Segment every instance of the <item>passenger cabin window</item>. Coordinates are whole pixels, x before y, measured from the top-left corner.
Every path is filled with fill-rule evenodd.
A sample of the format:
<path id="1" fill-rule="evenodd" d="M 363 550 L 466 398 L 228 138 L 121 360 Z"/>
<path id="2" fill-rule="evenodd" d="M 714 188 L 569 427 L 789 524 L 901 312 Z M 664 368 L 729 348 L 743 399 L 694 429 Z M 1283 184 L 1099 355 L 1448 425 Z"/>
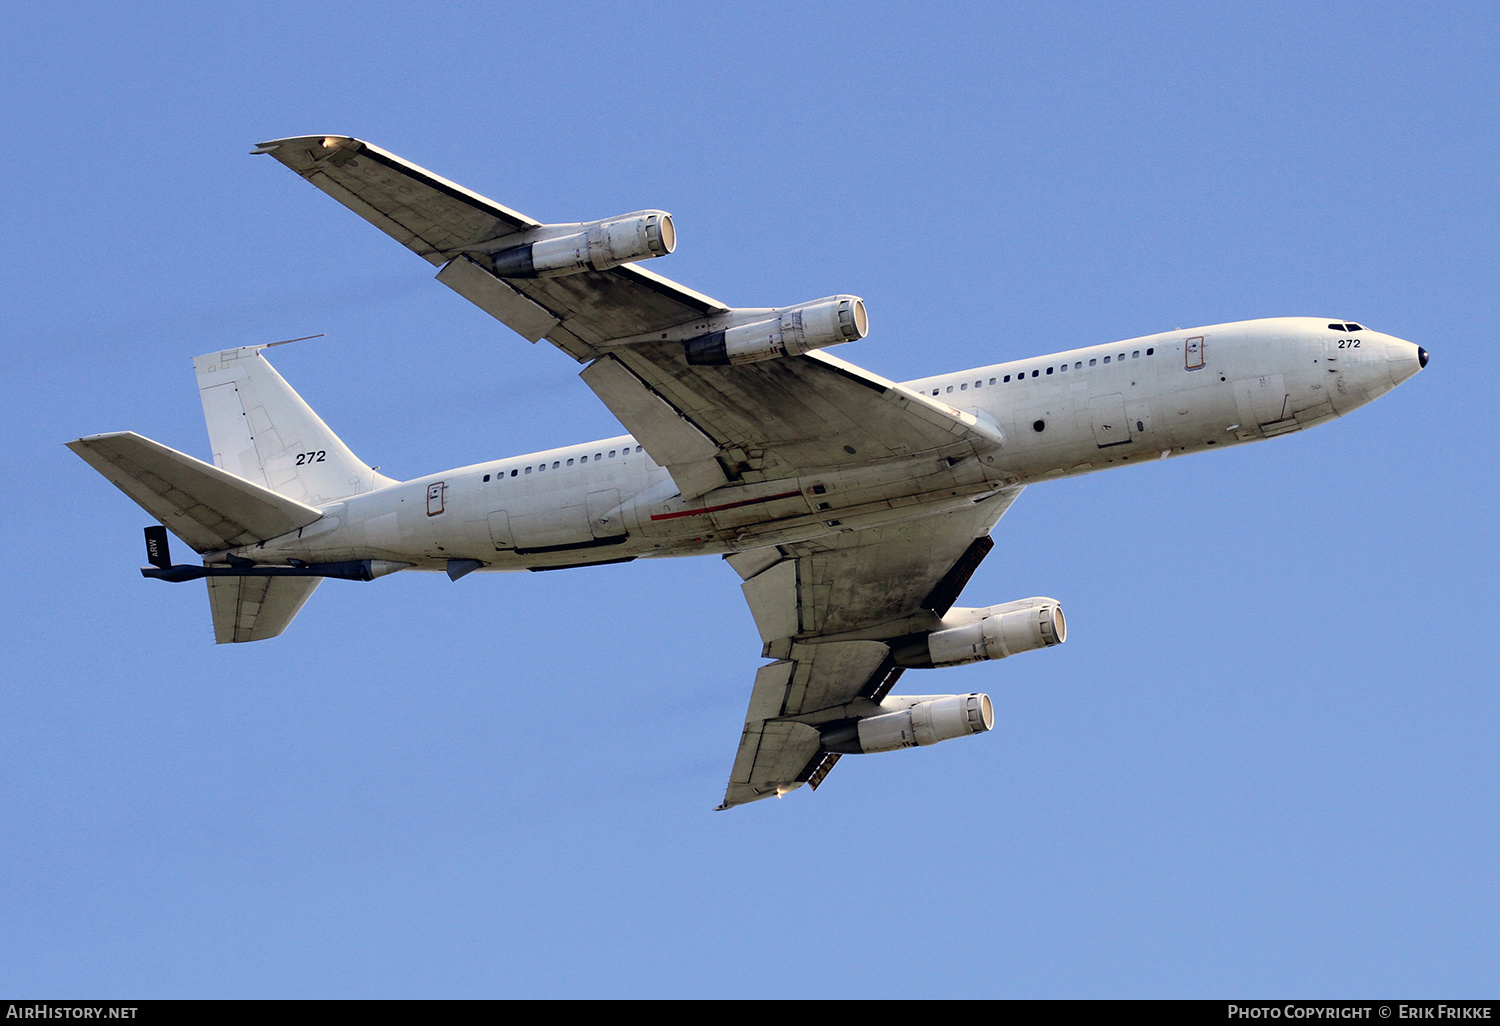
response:
<path id="1" fill-rule="evenodd" d="M 1092 367 L 1097 365 L 1097 359 L 1090 359 L 1089 366 Z"/>
<path id="2" fill-rule="evenodd" d="M 1035 378 L 1039 376 L 1040 372 L 1039 370 L 1033 370 L 1031 373 L 1031 377 Z"/>
<path id="3" fill-rule="evenodd" d="M 1148 357 L 1154 354 L 1154 348 L 1149 348 L 1146 350 L 1146 354 Z"/>
<path id="4" fill-rule="evenodd" d="M 574 466 L 574 459 L 569 459 L 565 462 L 567 466 Z"/>
<path id="5" fill-rule="evenodd" d="M 491 480 L 491 475 L 487 474 L 483 476 L 483 481 L 487 483 Z"/>
<path id="6" fill-rule="evenodd" d="M 532 473 L 532 468 L 529 466 L 525 468 L 525 473 L 528 474 Z"/>
<path id="7" fill-rule="evenodd" d="M 1051 376 L 1054 372 L 1054 368 L 1050 366 L 1046 368 L 1046 374 Z"/>
<path id="8" fill-rule="evenodd" d="M 1108 365 L 1111 361 L 1111 357 L 1107 356 L 1103 358 L 1103 362 Z"/>
<path id="9" fill-rule="evenodd" d="M 513 468 L 510 473 L 510 477 L 515 477 L 518 475 L 519 471 Z"/>
<path id="10" fill-rule="evenodd" d="M 1140 351 L 1132 351 L 1132 359 L 1141 357 Z"/>

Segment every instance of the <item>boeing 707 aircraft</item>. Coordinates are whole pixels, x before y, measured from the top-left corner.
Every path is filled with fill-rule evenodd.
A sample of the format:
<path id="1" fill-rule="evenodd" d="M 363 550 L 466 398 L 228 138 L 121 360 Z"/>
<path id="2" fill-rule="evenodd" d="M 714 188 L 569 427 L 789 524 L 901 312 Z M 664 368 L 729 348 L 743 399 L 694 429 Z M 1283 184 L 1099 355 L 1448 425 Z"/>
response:
<path id="1" fill-rule="evenodd" d="M 1275 437 L 1335 419 L 1397 387 L 1428 363 L 1424 348 L 1344 319 L 1287 317 L 1197 327 L 896 383 L 822 351 L 868 334 L 864 301 L 845 294 L 779 308 L 732 308 L 638 266 L 676 248 L 673 218 L 658 209 L 572 224 L 541 224 L 356 138 L 317 136 L 275 140 L 256 147 L 439 268 L 436 278 L 532 343 L 544 338 L 585 366 L 580 376 L 630 433 L 397 482 L 360 461 L 269 365 L 262 344 L 209 353 L 194 360 L 213 456 L 211 465 L 128 431 L 82 437 L 68 446 L 164 525 L 147 528 L 148 576 L 172 582 L 206 579 L 217 643 L 251 642 L 281 635 L 324 577 L 369 581 L 402 570 L 444 571 L 455 580 L 474 572 L 558 569 L 651 557 L 720 554 L 738 574 L 764 647 L 721 809 L 821 783 L 842 756 L 926 745 L 990 730 L 994 711 L 987 695 L 893 695 L 904 670 L 988 661 L 1064 643 L 1068 629 L 1058 601 L 1040 596 L 969 609 L 954 604 L 993 544 L 989 534 L 1027 484 Z M 172 563 L 167 530 L 199 554 L 202 563 Z"/>

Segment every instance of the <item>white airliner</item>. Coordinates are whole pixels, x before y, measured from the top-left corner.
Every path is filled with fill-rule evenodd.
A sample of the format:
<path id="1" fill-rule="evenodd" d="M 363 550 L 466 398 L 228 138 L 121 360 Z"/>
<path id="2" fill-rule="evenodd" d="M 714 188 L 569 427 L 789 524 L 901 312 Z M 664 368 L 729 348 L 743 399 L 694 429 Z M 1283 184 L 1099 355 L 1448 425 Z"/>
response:
<path id="1" fill-rule="evenodd" d="M 631 434 L 462 467 L 399 483 L 358 460 L 251 345 L 200 356 L 194 361 L 215 463 L 210 465 L 131 432 L 85 436 L 68 446 L 166 526 L 146 528 L 150 578 L 207 581 L 216 642 L 247 642 L 279 636 L 325 576 L 366 581 L 400 570 L 445 570 L 454 581 L 474 571 L 546 570 L 663 556 L 721 553 L 738 574 L 764 646 L 722 809 L 821 782 L 843 754 L 885 752 L 987 731 L 994 719 L 987 695 L 891 695 L 905 669 L 954 666 L 1062 644 L 1068 631 L 1058 601 L 1040 596 L 972 609 L 953 604 L 993 543 L 989 533 L 1027 484 L 1283 435 L 1341 416 L 1391 390 L 1427 364 L 1425 349 L 1345 320 L 1293 316 L 1192 328 L 897 383 L 816 350 L 866 336 L 867 314 L 860 298 L 840 295 L 782 308 L 734 309 L 637 266 L 676 247 L 671 216 L 655 209 L 581 224 L 541 224 L 358 139 L 324 136 L 280 139 L 257 147 L 434 264 L 439 280 L 533 343 L 543 337 L 586 366 L 580 375 Z M 202 564 L 171 564 L 166 529 L 202 556 Z"/>

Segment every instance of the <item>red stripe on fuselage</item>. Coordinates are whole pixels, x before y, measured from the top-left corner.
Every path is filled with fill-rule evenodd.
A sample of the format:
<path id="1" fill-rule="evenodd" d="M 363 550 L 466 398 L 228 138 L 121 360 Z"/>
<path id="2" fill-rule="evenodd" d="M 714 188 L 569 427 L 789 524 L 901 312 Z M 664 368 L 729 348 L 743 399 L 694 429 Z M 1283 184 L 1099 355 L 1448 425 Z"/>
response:
<path id="1" fill-rule="evenodd" d="M 745 500 L 715 506 L 655 515 L 650 516 L 651 521 L 666 520 L 700 515 L 799 496 L 801 492 L 791 491 L 761 498 Z"/>

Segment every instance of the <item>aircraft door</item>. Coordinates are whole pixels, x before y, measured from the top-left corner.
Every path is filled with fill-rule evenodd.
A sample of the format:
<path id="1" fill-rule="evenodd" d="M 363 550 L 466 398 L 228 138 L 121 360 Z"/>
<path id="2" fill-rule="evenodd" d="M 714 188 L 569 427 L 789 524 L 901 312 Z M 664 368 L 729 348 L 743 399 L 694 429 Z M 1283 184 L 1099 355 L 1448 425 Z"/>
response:
<path id="1" fill-rule="evenodd" d="M 1131 440 L 1131 432 L 1124 405 L 1124 397 L 1120 392 L 1092 398 L 1089 403 L 1094 436 L 1100 448 L 1127 443 Z"/>
<path id="2" fill-rule="evenodd" d="M 614 512 L 620 504 L 618 489 L 606 489 L 589 493 L 586 500 L 587 512 L 590 529 L 594 537 L 599 539 L 623 536 L 627 533 L 621 516 Z"/>
<path id="3" fill-rule="evenodd" d="M 1187 338 L 1184 345 L 1185 361 L 1185 369 L 1190 370 L 1202 369 L 1205 365 L 1205 340 L 1202 336 Z"/>

